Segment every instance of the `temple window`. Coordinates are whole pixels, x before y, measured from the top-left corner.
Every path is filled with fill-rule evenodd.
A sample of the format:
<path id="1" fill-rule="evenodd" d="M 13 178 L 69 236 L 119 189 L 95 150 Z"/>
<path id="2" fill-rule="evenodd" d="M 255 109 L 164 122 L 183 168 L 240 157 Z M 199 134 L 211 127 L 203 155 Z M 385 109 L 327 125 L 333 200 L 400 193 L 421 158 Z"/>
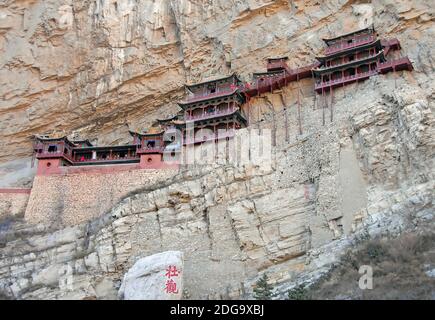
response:
<path id="1" fill-rule="evenodd" d="M 55 145 L 50 145 L 48 148 L 48 152 L 56 152 L 57 150 L 57 146 Z"/>
<path id="2" fill-rule="evenodd" d="M 155 141 L 148 141 L 147 144 L 147 148 L 154 148 L 155 146 Z"/>
<path id="3" fill-rule="evenodd" d="M 216 91 L 216 84 L 209 84 L 207 87 L 207 88 L 210 94 L 211 93 L 215 93 Z"/>

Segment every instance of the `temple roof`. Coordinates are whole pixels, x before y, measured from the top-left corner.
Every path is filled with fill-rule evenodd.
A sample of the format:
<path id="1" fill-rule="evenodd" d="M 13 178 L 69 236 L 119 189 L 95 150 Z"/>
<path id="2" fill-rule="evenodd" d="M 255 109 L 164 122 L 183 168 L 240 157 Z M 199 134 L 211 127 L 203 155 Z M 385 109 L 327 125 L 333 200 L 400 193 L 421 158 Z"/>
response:
<path id="1" fill-rule="evenodd" d="M 284 57 L 280 57 L 268 58 L 267 61 L 268 63 L 272 61 L 282 60 L 286 60 L 290 59 L 286 56 L 282 56 Z"/>
<path id="2" fill-rule="evenodd" d="M 68 138 L 66 135 L 55 134 L 49 135 L 37 135 L 37 134 L 33 136 L 33 138 L 42 142 L 60 142 L 62 141 L 68 144 L 72 147 L 76 147 L 76 144 L 70 140 Z"/>
<path id="3" fill-rule="evenodd" d="M 354 35 L 360 34 L 366 32 L 375 32 L 374 26 L 369 26 L 371 27 L 366 27 L 366 28 L 354 31 L 344 34 L 338 36 L 333 38 L 323 38 L 322 40 L 327 44 L 329 44 L 331 42 L 333 42 L 342 38 L 348 37 Z"/>
<path id="4" fill-rule="evenodd" d="M 153 130 L 150 130 L 146 132 L 140 132 L 129 130 L 129 133 L 133 136 L 138 136 L 142 137 L 147 136 L 159 136 L 163 134 L 165 132 L 159 128 L 153 128 Z"/>
<path id="5" fill-rule="evenodd" d="M 312 70 L 314 74 L 318 75 L 319 74 L 333 72 L 333 71 L 345 69 L 352 66 L 359 65 L 372 60 L 376 60 L 380 56 L 381 60 L 385 61 L 384 52 L 382 49 L 380 52 L 379 52 L 375 55 L 367 57 L 363 59 L 357 60 L 352 61 L 344 64 L 333 66 L 326 68 L 320 68 L 314 69 Z"/>
<path id="6" fill-rule="evenodd" d="M 36 134 L 32 137 L 34 138 L 43 141 L 55 141 L 67 139 L 67 136 L 65 135 L 58 135 L 54 134 L 50 135 L 40 135 Z"/>
<path id="7" fill-rule="evenodd" d="M 253 76 L 254 77 L 270 75 L 274 75 L 281 74 L 284 72 L 285 72 L 283 68 L 282 70 L 277 70 L 261 72 L 255 72 L 252 74 Z"/>
<path id="8" fill-rule="evenodd" d="M 77 144 L 86 144 L 88 146 L 93 146 L 93 144 L 87 139 L 79 139 L 77 140 L 71 140 L 72 143 Z"/>
<path id="9" fill-rule="evenodd" d="M 224 98 L 222 97 L 227 97 L 235 94 L 238 90 L 238 88 L 234 88 L 232 91 L 224 92 L 222 92 L 222 94 L 217 93 L 203 96 L 196 99 L 194 98 L 190 101 L 184 101 L 178 102 L 179 106 L 184 109 L 185 109 L 186 106 L 210 100 Z"/>
<path id="10" fill-rule="evenodd" d="M 227 80 L 232 78 L 236 78 L 237 81 L 241 81 L 235 72 L 232 74 L 227 76 L 214 78 L 210 78 L 202 82 L 193 84 L 186 84 L 185 87 L 190 91 L 195 88 L 202 86 L 206 84 L 213 83 L 218 81 Z"/>
<path id="11" fill-rule="evenodd" d="M 316 59 L 322 62 L 327 59 L 335 58 L 336 57 L 345 56 L 349 54 L 350 53 L 362 50 L 376 46 L 376 48 L 380 49 L 382 48 L 381 41 L 382 40 L 378 39 L 374 41 L 363 45 L 354 47 L 346 50 L 344 51 L 340 51 L 329 55 L 316 57 Z"/>
<path id="12" fill-rule="evenodd" d="M 94 145 L 87 139 L 78 139 L 74 140 L 70 139 L 65 135 L 57 134 L 53 134 L 51 135 L 34 135 L 33 137 L 38 140 L 42 141 L 51 142 L 59 141 L 63 141 L 69 144 L 74 147 L 78 147 L 76 146 L 79 145 L 84 144 L 90 147 Z"/>
<path id="13" fill-rule="evenodd" d="M 164 119 L 160 119 L 158 118 L 155 120 L 159 123 L 161 123 L 170 122 L 176 120 L 179 116 L 177 113 L 176 115 L 174 115 Z"/>

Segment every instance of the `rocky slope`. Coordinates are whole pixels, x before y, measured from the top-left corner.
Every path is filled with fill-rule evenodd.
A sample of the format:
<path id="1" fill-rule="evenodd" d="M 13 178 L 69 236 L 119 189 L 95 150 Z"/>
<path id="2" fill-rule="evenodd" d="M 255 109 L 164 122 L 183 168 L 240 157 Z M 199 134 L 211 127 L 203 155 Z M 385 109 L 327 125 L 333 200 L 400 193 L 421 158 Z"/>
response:
<path id="1" fill-rule="evenodd" d="M 357 29 L 373 22 L 382 37 L 397 37 L 414 65 L 415 71 L 373 77 L 369 81 L 337 90 L 331 107 L 323 108 L 322 101 L 314 95 L 312 80 L 307 80 L 252 100 L 250 107 L 251 128 L 271 129 L 275 144 L 271 166 L 241 166 L 223 165 L 182 168 L 177 176 L 151 189 L 138 189 L 105 214 L 86 223 L 57 230 L 47 225 L 29 225 L 21 221 L 4 220 L 0 225 L 0 292 L 7 298 L 116 298 L 122 276 L 141 257 L 168 250 L 181 250 L 184 254 L 185 298 L 229 298 L 250 297 L 253 285 L 261 272 L 267 272 L 283 298 L 286 291 L 299 283 L 312 283 L 326 273 L 345 251 L 366 235 L 395 234 L 424 227 L 433 228 L 434 164 L 434 140 L 433 9 L 430 1 L 259 1 L 122 1 L 10 1 L 0 3 L 0 71 L 1 75 L 0 138 L 3 180 L 9 184 L 20 183 L 32 174 L 19 162 L 29 155 L 29 135 L 44 131 L 75 131 L 104 143 L 123 142 L 127 137 L 127 126 L 147 125 L 158 114 L 168 114 L 177 110 L 174 102 L 183 96 L 183 83 L 230 72 L 239 72 L 247 81 L 251 72 L 260 71 L 266 57 L 289 55 L 291 67 L 312 62 L 323 46 L 321 37 Z M 302 104 L 300 125 L 296 103 L 299 87 Z M 23 168 L 11 173 L 11 168 Z"/>

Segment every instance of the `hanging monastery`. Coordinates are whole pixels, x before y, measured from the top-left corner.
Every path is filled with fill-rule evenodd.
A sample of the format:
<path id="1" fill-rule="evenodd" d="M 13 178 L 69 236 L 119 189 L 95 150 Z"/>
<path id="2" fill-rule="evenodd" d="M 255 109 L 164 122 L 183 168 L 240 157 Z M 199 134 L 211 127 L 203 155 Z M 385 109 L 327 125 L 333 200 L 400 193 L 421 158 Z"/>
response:
<path id="1" fill-rule="evenodd" d="M 66 137 L 52 137 L 44 135 L 35 136 L 34 147 L 34 158 L 38 159 L 37 175 L 50 175 L 87 172 L 91 170 L 101 170 L 101 172 L 111 172 L 121 169 L 154 169 L 177 168 L 180 158 L 180 151 L 187 146 L 196 145 L 211 141 L 228 140 L 235 136 L 235 130 L 249 126 L 249 99 L 256 96 L 279 89 L 292 82 L 307 78 L 314 78 L 314 90 L 326 101 L 326 95 L 332 96 L 334 89 L 356 82 L 365 80 L 375 75 L 404 70 L 412 71 L 413 67 L 408 57 L 390 58 L 392 51 L 399 51 L 402 47 L 397 39 L 386 40 L 378 39 L 374 28 L 370 27 L 330 39 L 323 39 L 326 45 L 324 55 L 316 58 L 316 62 L 305 67 L 290 69 L 286 57 L 268 59 L 266 72 L 254 73 L 252 83 L 243 83 L 235 74 L 215 80 L 192 85 L 186 85 L 187 96 L 186 100 L 178 103 L 182 111 L 169 119 L 157 119 L 154 125 L 145 132 L 130 132 L 132 139 L 131 144 L 116 146 L 94 146 L 87 140 L 71 140 Z"/>

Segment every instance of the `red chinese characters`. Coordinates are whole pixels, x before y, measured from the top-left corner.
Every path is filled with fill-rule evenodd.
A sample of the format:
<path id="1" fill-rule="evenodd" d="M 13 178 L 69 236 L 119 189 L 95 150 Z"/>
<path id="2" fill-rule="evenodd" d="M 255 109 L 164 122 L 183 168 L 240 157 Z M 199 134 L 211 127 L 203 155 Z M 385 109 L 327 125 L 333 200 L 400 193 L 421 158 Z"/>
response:
<path id="1" fill-rule="evenodd" d="M 170 265 L 166 270 L 165 277 L 167 278 L 165 286 L 165 289 L 166 293 L 171 294 L 178 294 L 178 291 L 177 284 L 173 278 L 177 278 L 178 277 L 180 273 L 175 266 Z"/>

